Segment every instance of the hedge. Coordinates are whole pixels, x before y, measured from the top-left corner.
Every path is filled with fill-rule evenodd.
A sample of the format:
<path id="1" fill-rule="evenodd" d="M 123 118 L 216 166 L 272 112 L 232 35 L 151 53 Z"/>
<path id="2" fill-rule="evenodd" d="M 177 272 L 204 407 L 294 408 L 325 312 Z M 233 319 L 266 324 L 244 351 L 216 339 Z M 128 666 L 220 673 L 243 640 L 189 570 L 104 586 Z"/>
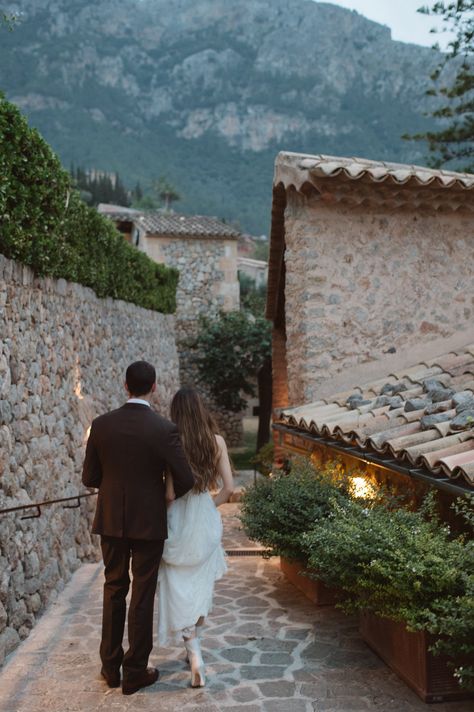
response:
<path id="1" fill-rule="evenodd" d="M 31 267 L 37 275 L 64 278 L 92 288 L 99 297 L 111 297 L 134 303 L 142 307 L 166 313 L 175 312 L 178 275 L 176 270 L 156 263 L 125 241 L 110 221 L 82 202 L 77 192 L 72 188 L 70 178 L 49 146 L 35 129 L 30 128 L 18 109 L 0 94 L 0 252 L 8 258 L 19 261 Z"/>

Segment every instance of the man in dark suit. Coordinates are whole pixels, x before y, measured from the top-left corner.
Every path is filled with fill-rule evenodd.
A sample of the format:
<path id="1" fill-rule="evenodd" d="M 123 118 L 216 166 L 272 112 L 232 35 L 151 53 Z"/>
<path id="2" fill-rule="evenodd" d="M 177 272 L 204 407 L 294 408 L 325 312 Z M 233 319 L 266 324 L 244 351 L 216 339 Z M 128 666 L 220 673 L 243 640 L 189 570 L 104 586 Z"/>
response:
<path id="1" fill-rule="evenodd" d="M 164 472 L 167 468 L 172 475 L 176 497 L 182 496 L 194 486 L 194 477 L 184 453 L 176 426 L 150 409 L 150 399 L 156 387 L 155 367 L 141 360 L 130 365 L 126 373 L 126 389 L 130 397 L 122 407 L 96 418 L 92 424 L 86 450 L 82 479 L 84 486 L 99 488 L 97 505 L 92 532 L 100 535 L 105 574 L 101 647 L 102 675 L 111 688 L 120 686 L 120 666 L 123 670 L 122 692 L 129 695 L 157 681 L 159 674 L 155 668 L 146 668 L 153 643 L 153 612 L 158 570 L 167 533 Z M 126 598 L 130 583 L 129 570 L 131 560 L 132 592 L 128 615 L 128 633 L 129 647 L 125 655 L 122 646 L 126 612 Z"/>

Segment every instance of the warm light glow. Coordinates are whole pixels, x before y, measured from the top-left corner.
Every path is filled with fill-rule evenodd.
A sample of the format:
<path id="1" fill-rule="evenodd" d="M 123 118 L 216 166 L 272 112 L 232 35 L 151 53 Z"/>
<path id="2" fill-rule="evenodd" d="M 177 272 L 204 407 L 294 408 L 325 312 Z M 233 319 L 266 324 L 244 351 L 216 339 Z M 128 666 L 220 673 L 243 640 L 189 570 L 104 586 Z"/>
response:
<path id="1" fill-rule="evenodd" d="M 360 476 L 350 477 L 352 488 L 352 495 L 357 498 L 374 499 L 376 492 L 375 488 L 371 482 L 367 478 Z"/>
<path id="2" fill-rule="evenodd" d="M 83 439 L 84 444 L 87 443 L 90 433 L 91 429 L 90 425 L 85 432 L 84 441 Z"/>
<path id="3" fill-rule="evenodd" d="M 75 388 L 75 392 L 74 390 L 76 396 L 79 400 L 83 400 L 84 396 L 82 394 L 81 385 L 81 381 L 78 381 Z"/>

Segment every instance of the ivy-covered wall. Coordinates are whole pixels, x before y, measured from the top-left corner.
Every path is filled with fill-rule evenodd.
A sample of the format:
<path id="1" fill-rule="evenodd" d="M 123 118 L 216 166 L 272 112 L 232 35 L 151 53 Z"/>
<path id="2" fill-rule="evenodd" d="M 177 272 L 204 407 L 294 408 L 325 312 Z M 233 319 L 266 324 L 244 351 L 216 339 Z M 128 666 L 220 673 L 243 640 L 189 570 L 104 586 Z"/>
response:
<path id="1" fill-rule="evenodd" d="M 126 242 L 110 222 L 82 202 L 77 192 L 72 188 L 69 175 L 62 169 L 58 159 L 36 130 L 31 128 L 19 111 L 0 94 L 0 253 L 11 259 L 19 261 L 31 267 L 37 275 L 59 277 L 91 287 L 100 298 L 108 296 L 130 302 L 146 308 L 165 313 L 174 313 L 176 306 L 177 271 L 155 263 Z"/>

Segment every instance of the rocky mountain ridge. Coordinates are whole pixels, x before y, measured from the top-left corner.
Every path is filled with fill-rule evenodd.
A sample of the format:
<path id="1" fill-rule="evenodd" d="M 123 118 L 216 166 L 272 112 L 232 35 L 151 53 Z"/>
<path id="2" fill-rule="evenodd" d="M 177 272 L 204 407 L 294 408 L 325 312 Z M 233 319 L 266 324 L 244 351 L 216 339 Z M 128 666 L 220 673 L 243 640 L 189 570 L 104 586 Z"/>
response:
<path id="1" fill-rule="evenodd" d="M 424 94 L 431 68 L 438 62 L 433 50 L 392 41 L 389 29 L 338 6 L 311 0 L 147 0 L 20 0 L 9 7 L 21 15 L 13 32 L 0 31 L 0 89 L 27 114 L 68 165 L 71 160 L 87 167 L 119 171 L 128 184 L 166 174 L 185 195 L 179 209 L 210 213 L 241 222 L 243 228 L 262 233 L 268 226 L 272 163 L 278 150 L 357 155 L 390 160 L 423 161 L 422 146 L 400 141 L 401 134 L 415 131 L 427 125 L 421 114 L 429 107 Z"/>

